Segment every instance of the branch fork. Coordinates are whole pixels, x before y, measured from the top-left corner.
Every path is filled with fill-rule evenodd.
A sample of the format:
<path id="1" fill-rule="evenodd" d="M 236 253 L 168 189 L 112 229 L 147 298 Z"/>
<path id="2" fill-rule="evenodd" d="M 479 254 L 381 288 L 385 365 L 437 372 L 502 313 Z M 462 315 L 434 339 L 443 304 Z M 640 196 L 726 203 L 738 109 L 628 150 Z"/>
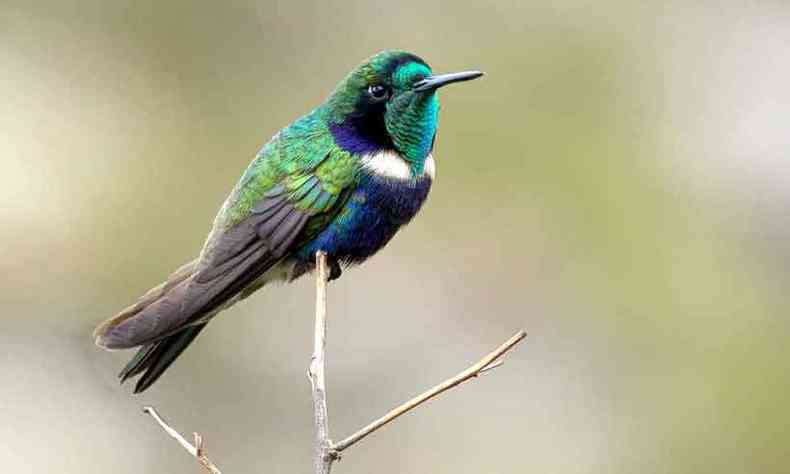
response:
<path id="1" fill-rule="evenodd" d="M 329 276 L 325 252 L 317 252 L 316 257 L 317 278 L 316 283 L 316 309 L 314 349 L 308 374 L 310 379 L 313 393 L 316 439 L 314 463 L 314 474 L 329 474 L 334 461 L 340 459 L 342 452 L 382 427 L 434 397 L 466 381 L 484 374 L 502 365 L 504 361 L 501 357 L 526 337 L 526 332 L 522 331 L 518 332 L 495 350 L 465 370 L 404 403 L 340 441 L 333 444 L 330 438 L 326 394 L 325 376 L 326 320 L 326 287 Z"/>
<path id="2" fill-rule="evenodd" d="M 307 375 L 310 381 L 312 393 L 315 431 L 314 455 L 313 462 L 315 474 L 329 474 L 334 462 L 340 459 L 344 451 L 379 429 L 438 395 L 469 380 L 487 374 L 504 363 L 503 356 L 527 337 L 524 330 L 518 332 L 493 351 L 466 369 L 415 397 L 407 401 L 338 442 L 333 442 L 330 437 L 325 374 L 327 295 L 326 289 L 330 276 L 326 253 L 318 251 L 316 255 L 316 307 L 313 351 Z M 194 432 L 194 445 L 188 442 L 177 431 L 166 424 L 153 407 L 145 407 L 144 411 L 153 417 L 163 430 L 180 444 L 191 455 L 196 458 L 203 468 L 210 474 L 221 474 L 220 470 L 206 457 L 202 437 Z"/>
<path id="3" fill-rule="evenodd" d="M 206 456 L 202 436 L 196 432 L 193 433 L 194 445 L 190 443 L 176 430 L 166 423 L 162 417 L 158 413 L 154 407 L 149 406 L 145 406 L 142 411 L 151 416 L 164 431 L 181 445 L 191 456 L 195 457 L 204 469 L 210 474 L 222 474 L 219 468 Z"/>

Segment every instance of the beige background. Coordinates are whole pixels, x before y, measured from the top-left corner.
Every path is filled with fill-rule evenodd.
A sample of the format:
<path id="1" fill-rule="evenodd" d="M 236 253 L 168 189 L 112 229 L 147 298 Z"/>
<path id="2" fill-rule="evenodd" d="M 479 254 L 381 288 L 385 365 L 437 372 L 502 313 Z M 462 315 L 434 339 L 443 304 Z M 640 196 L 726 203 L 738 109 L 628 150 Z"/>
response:
<path id="1" fill-rule="evenodd" d="M 0 5 L 0 239 L 0 462 L 5 472 L 122 473 L 193 473 L 198 468 L 139 411 L 142 404 L 155 404 L 179 429 L 202 432 L 216 461 L 226 473 L 309 472 L 312 434 L 307 370 L 313 302 L 311 280 L 267 290 L 222 315 L 151 391 L 135 398 L 113 378 L 131 353 L 103 353 L 91 345 L 91 329 L 196 253 L 222 200 L 255 152 L 277 129 L 317 104 L 356 63 L 382 48 L 396 47 L 415 51 L 441 72 L 478 67 L 488 73 L 483 80 L 442 90 L 443 109 L 437 149 L 438 180 L 424 213 L 372 262 L 348 273 L 330 289 L 329 380 L 332 429 L 340 437 L 412 394 L 454 373 L 524 326 L 531 336 L 496 373 L 443 397 L 354 447 L 336 468 L 337 473 L 779 473 L 788 471 L 790 360 L 788 353 L 789 216 L 790 12 L 787 2 L 344 2 L 141 2 L 1 0 Z"/>

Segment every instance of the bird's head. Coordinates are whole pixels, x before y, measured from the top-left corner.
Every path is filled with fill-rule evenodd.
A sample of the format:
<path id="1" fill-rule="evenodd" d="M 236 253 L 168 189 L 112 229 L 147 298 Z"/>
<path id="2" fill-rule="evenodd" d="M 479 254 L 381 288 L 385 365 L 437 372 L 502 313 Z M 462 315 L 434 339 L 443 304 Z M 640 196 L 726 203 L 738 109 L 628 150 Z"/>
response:
<path id="1" fill-rule="evenodd" d="M 383 150 L 394 150 L 407 160 L 415 174 L 422 173 L 422 167 L 433 146 L 438 122 L 439 103 L 436 91 L 442 86 L 457 82 L 471 80 L 483 75 L 478 70 L 450 74 L 434 75 L 427 63 L 415 55 L 402 51 L 387 50 L 374 55 L 355 68 L 339 85 L 323 106 L 327 114 L 330 128 L 338 145 L 355 154 L 368 154 Z"/>

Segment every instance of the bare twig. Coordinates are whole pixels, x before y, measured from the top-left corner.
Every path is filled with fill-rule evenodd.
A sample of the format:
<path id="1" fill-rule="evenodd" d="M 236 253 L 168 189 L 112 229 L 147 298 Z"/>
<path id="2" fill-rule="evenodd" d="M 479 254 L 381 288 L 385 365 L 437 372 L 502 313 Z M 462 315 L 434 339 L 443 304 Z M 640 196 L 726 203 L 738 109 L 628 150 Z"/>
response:
<path id="1" fill-rule="evenodd" d="M 326 314 L 326 287 L 329 275 L 326 256 L 324 252 L 318 251 L 316 255 L 316 309 L 314 335 L 314 346 L 308 376 L 311 383 L 313 398 L 314 419 L 316 432 L 314 455 L 314 469 L 316 474 L 328 474 L 331 470 L 332 462 L 338 458 L 337 454 L 329 437 L 329 426 L 326 394 L 325 373 Z"/>
<path id="2" fill-rule="evenodd" d="M 325 377 L 326 327 L 327 304 L 326 288 L 328 277 L 328 270 L 325 252 L 316 252 L 316 309 L 313 353 L 308 374 L 312 387 L 313 397 L 314 418 L 316 433 L 314 453 L 314 474 L 329 474 L 334 461 L 340 459 L 340 453 L 382 427 L 441 393 L 498 367 L 505 362 L 500 358 L 526 337 L 526 332 L 520 331 L 495 350 L 462 372 L 397 407 L 338 443 L 332 443 L 329 434 L 329 429 Z"/>
<path id="3" fill-rule="evenodd" d="M 432 398 L 451 388 L 501 365 L 503 361 L 496 361 L 526 337 L 526 331 L 520 331 L 495 350 L 470 367 L 453 377 L 437 385 L 425 392 L 395 408 L 383 416 L 367 425 L 348 437 L 336 443 L 332 447 L 339 453 L 356 443 L 380 428 Z"/>
<path id="4" fill-rule="evenodd" d="M 192 456 L 196 458 L 206 471 L 212 474 L 221 474 L 221 472 L 209 459 L 205 454 L 202 437 L 197 433 L 193 433 L 195 441 L 195 445 L 190 444 L 180 433 L 166 423 L 154 408 L 150 406 L 144 406 L 143 411 L 151 416 L 168 435 L 174 439 Z"/>

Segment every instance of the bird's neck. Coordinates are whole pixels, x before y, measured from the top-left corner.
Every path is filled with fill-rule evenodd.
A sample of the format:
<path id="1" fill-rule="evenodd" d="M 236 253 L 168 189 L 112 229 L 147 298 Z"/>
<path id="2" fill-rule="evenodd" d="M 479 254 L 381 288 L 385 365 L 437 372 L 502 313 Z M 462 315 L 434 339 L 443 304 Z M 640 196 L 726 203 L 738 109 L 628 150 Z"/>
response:
<path id="1" fill-rule="evenodd" d="M 432 152 L 438 123 L 438 117 L 439 103 L 436 94 L 432 94 L 425 96 L 420 96 L 415 100 L 411 100 L 402 104 L 397 102 L 391 105 L 396 111 L 387 115 L 386 129 L 396 149 L 402 157 L 410 163 L 414 177 L 421 175 L 425 172 L 426 161 Z"/>
<path id="2" fill-rule="evenodd" d="M 426 163 L 432 151 L 438 118 L 438 101 L 432 99 L 425 101 L 404 120 L 392 121 L 387 125 L 383 115 L 363 116 L 352 114 L 346 116 L 341 120 L 328 120 L 328 126 L 337 146 L 354 155 L 362 157 L 385 153 L 398 155 L 408 164 L 411 176 L 416 177 L 423 175 L 426 170 Z"/>

